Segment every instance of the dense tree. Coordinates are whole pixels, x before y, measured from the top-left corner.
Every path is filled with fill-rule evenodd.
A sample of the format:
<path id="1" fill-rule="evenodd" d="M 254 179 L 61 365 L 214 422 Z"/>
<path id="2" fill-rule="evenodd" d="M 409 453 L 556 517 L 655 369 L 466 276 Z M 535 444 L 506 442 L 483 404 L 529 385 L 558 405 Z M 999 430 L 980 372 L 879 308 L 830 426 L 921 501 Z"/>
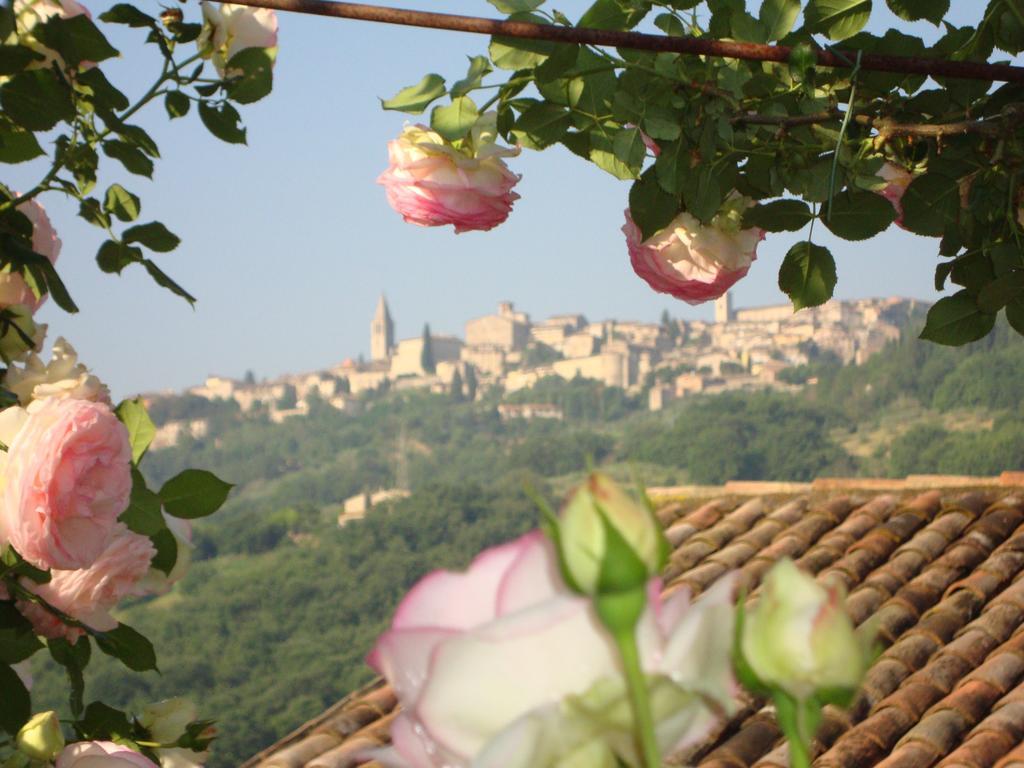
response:
<path id="1" fill-rule="evenodd" d="M 422 335 L 422 345 L 420 361 L 422 370 L 427 373 L 434 373 L 436 369 L 436 363 L 432 343 L 432 339 L 429 324 L 425 324 Z"/>

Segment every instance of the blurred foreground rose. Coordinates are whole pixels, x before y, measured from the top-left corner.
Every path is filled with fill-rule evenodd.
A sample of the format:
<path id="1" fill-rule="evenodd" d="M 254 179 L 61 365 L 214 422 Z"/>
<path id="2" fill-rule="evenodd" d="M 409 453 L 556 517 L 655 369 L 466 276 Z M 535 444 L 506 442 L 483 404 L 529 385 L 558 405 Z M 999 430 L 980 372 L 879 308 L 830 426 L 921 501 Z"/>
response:
<path id="1" fill-rule="evenodd" d="M 0 482 L 3 494 L 0 509 L 0 542 L 11 544 L 25 559 L 40 568 L 79 569 L 89 567 L 109 545 L 116 520 L 127 507 L 132 483 L 130 472 L 131 451 L 127 431 L 107 404 L 74 399 L 49 399 L 33 402 L 27 410 L 15 406 L 0 412 L 0 438 L 9 448 L 0 455 Z"/>
<path id="2" fill-rule="evenodd" d="M 878 192 L 891 203 L 896 212 L 897 216 L 895 223 L 904 229 L 903 218 L 902 197 L 915 177 L 915 174 L 900 166 L 887 161 L 877 173 L 887 184 Z"/>
<path id="3" fill-rule="evenodd" d="M 641 502 L 627 494 L 608 475 L 593 471 L 587 479 L 570 497 L 559 518 L 557 544 L 566 573 L 574 588 L 585 594 L 597 594 L 600 589 L 600 575 L 609 546 L 608 538 L 612 529 L 621 537 L 643 567 L 637 569 L 639 582 L 632 586 L 642 587 L 651 577 L 660 573 L 667 559 L 668 545 L 652 511 Z M 619 584 L 617 589 L 623 589 L 625 585 Z"/>
<path id="4" fill-rule="evenodd" d="M 747 273 L 756 256 L 757 245 L 764 237 L 764 232 L 756 228 L 741 229 L 742 212 L 750 204 L 745 198 L 735 197 L 725 203 L 721 212 L 706 226 L 688 212 L 681 212 L 664 228 L 641 243 L 642 233 L 627 210 L 624 231 L 631 262 L 635 272 L 657 292 L 666 293 L 692 304 L 699 304 L 720 297 Z"/>
<path id="5" fill-rule="evenodd" d="M 68 745 L 56 760 L 56 768 L 157 768 L 154 763 L 140 753 L 122 745 L 104 741 L 94 741 L 90 742 L 79 742 Z"/>
<path id="6" fill-rule="evenodd" d="M 560 579 L 554 545 L 538 531 L 480 554 L 465 573 L 434 571 L 413 587 L 397 609 L 391 628 L 381 636 L 367 661 L 392 683 L 404 708 L 392 725 L 393 745 L 382 758 L 390 765 L 418 768 L 540 768 L 565 765 L 614 766 L 616 758 L 637 764 L 632 715 L 614 644 L 599 623 L 590 601 L 571 593 Z M 660 602 L 656 578 L 649 585 L 651 600 L 638 628 L 641 662 L 650 680 L 657 739 L 663 750 L 670 751 L 701 739 L 717 720 L 709 704 L 721 713 L 731 710 L 734 688 L 730 658 L 734 625 L 731 578 L 720 581 L 692 606 L 683 590 Z"/>
<path id="7" fill-rule="evenodd" d="M 204 22 L 204 27 L 197 41 L 199 49 L 205 57 L 210 57 L 219 74 L 223 77 L 228 63 L 235 54 L 249 48 L 265 48 L 272 61 L 276 58 L 278 34 L 278 21 L 275 11 L 227 3 L 215 3 L 205 0 L 201 3 Z"/>
<path id="8" fill-rule="evenodd" d="M 146 594 L 142 580 L 149 570 L 151 561 L 156 552 L 149 538 L 131 532 L 121 523 L 117 523 L 111 543 L 98 559 L 87 568 L 75 570 L 53 570 L 50 582 L 41 585 L 24 579 L 23 586 L 41 597 L 49 604 L 91 628 L 102 631 L 114 629 L 118 623 L 110 613 L 124 597 Z M 64 624 L 44 607 L 27 601 L 19 601 L 18 608 L 31 623 L 38 634 L 48 638 L 64 637 L 73 643 L 84 633 L 82 629 Z"/>
<path id="9" fill-rule="evenodd" d="M 791 560 L 785 559 L 778 562 L 766 576 L 763 591 L 757 604 L 746 614 L 741 644 L 742 654 L 749 666 L 765 686 L 783 690 L 798 701 L 807 700 L 820 691 L 853 691 L 859 684 L 871 659 L 869 638 L 857 633 L 846 609 L 844 592 L 839 585 L 822 586 L 811 576 L 799 570 Z"/>
<path id="10" fill-rule="evenodd" d="M 51 263 L 55 263 L 59 255 L 62 244 L 55 232 L 43 206 L 33 199 L 18 205 L 17 210 L 28 218 L 33 225 L 32 242 L 32 250 L 46 257 Z M 45 296 L 37 297 L 19 272 L 12 272 L 8 266 L 4 271 L 0 271 L 0 308 L 18 305 L 26 307 L 33 314 L 45 300 Z"/>
<path id="11" fill-rule="evenodd" d="M 163 744 L 173 744 L 186 733 L 186 727 L 198 719 L 198 712 L 193 702 L 185 698 L 177 697 L 147 705 L 138 719 L 141 725 L 148 729 L 153 740 Z M 208 753 L 177 747 L 155 749 L 162 768 L 195 768 L 203 765 L 208 757 Z"/>
<path id="12" fill-rule="evenodd" d="M 501 158 L 518 155 L 519 149 L 503 148 L 494 143 L 493 112 L 482 117 L 463 148 L 457 148 L 423 125 L 407 125 L 398 138 L 388 143 L 390 165 L 376 181 L 384 186 L 389 203 L 407 222 L 423 226 L 454 225 L 456 233 L 475 230 L 489 230 L 506 220 L 518 195 L 511 191 L 520 178 L 509 170 Z"/>

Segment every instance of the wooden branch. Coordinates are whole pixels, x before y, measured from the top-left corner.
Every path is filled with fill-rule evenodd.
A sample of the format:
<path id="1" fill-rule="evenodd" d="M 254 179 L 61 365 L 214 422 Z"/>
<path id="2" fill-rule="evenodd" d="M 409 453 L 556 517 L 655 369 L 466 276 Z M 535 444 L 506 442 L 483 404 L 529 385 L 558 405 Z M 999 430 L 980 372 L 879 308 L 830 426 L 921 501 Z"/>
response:
<path id="1" fill-rule="evenodd" d="M 552 25 L 382 7 L 371 5 L 323 0 L 238 0 L 237 4 L 283 11 L 490 35 L 632 49 L 659 51 L 756 61 L 788 62 L 791 52 L 790 47 L 687 37 L 676 37 L 643 33 Z M 859 60 L 861 70 L 889 72 L 990 81 L 1024 82 L 1024 67 L 1006 65 L 862 53 Z M 816 51 L 817 66 L 851 69 L 858 57 L 856 52 Z"/>

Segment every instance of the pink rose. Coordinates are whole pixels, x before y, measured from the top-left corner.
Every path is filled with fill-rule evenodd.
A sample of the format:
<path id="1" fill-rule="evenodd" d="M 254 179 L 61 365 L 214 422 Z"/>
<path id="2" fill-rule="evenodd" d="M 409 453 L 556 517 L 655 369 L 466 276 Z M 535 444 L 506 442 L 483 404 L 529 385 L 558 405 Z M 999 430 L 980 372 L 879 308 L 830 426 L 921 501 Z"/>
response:
<path id="1" fill-rule="evenodd" d="M 745 208 L 748 203 L 738 198 L 725 204 L 734 208 L 717 215 L 707 227 L 689 213 L 681 212 L 664 228 L 642 242 L 642 233 L 627 210 L 623 229 L 633 270 L 657 292 L 666 293 L 694 305 L 719 298 L 747 273 L 756 256 L 757 245 L 764 237 L 764 231 L 756 228 L 741 229 L 739 223 L 743 209 L 734 207 L 738 201 Z"/>
<path id="2" fill-rule="evenodd" d="M 235 54 L 249 48 L 265 48 L 273 61 L 276 56 L 278 41 L 278 22 L 276 13 L 272 10 L 227 3 L 215 3 L 204 0 L 201 4 L 205 26 L 196 43 L 205 56 L 209 56 L 221 76 L 225 75 L 226 65 Z"/>
<path id="3" fill-rule="evenodd" d="M 561 580 L 553 545 L 536 531 L 510 543 L 489 549 L 476 558 L 466 573 L 434 571 L 413 587 L 398 607 L 391 628 L 380 637 L 367 661 L 391 682 L 403 706 L 392 726 L 393 747 L 382 756 L 386 764 L 428 768 L 509 768 L 560 764 L 561 760 L 584 754 L 608 759 L 594 764 L 613 764 L 616 756 L 634 765 L 631 715 L 614 645 L 598 621 L 590 601 L 569 592 Z M 651 602 L 637 630 L 642 663 L 651 680 L 657 737 L 666 751 L 699 740 L 717 720 L 705 702 L 729 711 L 734 691 L 730 657 L 733 634 L 732 578 L 721 581 L 691 608 L 685 591 L 659 602 L 659 581 L 651 580 Z"/>
<path id="4" fill-rule="evenodd" d="M 9 451 L 0 455 L 3 496 L 0 511 L 0 539 L 9 543 L 28 561 L 41 568 L 79 569 L 88 567 L 107 549 L 117 517 L 127 508 L 132 482 L 130 472 L 131 453 L 127 431 L 107 404 L 69 398 L 36 400 L 26 411 L 15 407 L 5 410 L 4 424 L 20 415 L 23 423 L 9 444 Z"/>
<path id="5" fill-rule="evenodd" d="M 916 175 L 902 167 L 887 161 L 877 173 L 880 178 L 884 180 L 887 184 L 878 192 L 891 203 L 897 214 L 895 222 L 900 228 L 905 228 L 903 224 L 903 211 L 901 201 L 904 194 Z M 961 193 L 963 199 L 963 189 Z"/>
<path id="6" fill-rule="evenodd" d="M 16 207 L 18 211 L 28 217 L 33 226 L 32 249 L 47 258 L 52 263 L 56 262 L 62 245 L 42 205 L 32 198 Z M 33 314 L 45 300 L 45 296 L 37 297 L 29 287 L 20 273 L 8 271 L 0 272 L 0 308 L 15 305 L 23 305 Z"/>
<path id="7" fill-rule="evenodd" d="M 56 762 L 56 768 L 158 768 L 153 762 L 140 753 L 126 746 L 106 741 L 92 741 L 71 743 L 63 750 Z"/>
<path id="8" fill-rule="evenodd" d="M 123 524 L 117 523 L 110 545 L 90 567 L 77 570 L 53 570 L 51 581 L 45 584 L 37 584 L 26 579 L 22 580 L 23 586 L 39 595 L 49 604 L 95 630 L 104 631 L 115 629 L 119 623 L 109 613 L 126 596 L 147 594 L 142 585 L 156 551 L 149 538 L 131 532 Z M 64 637 L 73 643 L 84 633 L 83 629 L 66 625 L 43 607 L 27 601 L 18 601 L 18 608 L 31 623 L 38 634 L 49 638 Z"/>
<path id="9" fill-rule="evenodd" d="M 486 131 L 474 131 L 476 150 L 467 152 L 455 148 L 436 133 L 421 125 L 406 126 L 399 138 L 388 143 L 390 165 L 377 180 L 385 189 L 389 203 L 407 222 L 423 226 L 454 225 L 456 233 L 474 230 L 489 230 L 506 220 L 518 195 L 511 191 L 520 178 L 509 170 L 500 156 L 515 156 L 519 149 L 505 149 L 496 145 Z"/>

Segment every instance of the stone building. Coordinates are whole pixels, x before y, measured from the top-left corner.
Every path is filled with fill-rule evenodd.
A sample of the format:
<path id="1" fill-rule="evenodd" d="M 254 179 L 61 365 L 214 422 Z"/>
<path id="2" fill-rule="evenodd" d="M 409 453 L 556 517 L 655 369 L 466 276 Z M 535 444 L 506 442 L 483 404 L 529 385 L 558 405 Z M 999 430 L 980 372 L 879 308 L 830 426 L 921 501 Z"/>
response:
<path id="1" fill-rule="evenodd" d="M 371 326 L 371 360 L 376 361 L 388 359 L 394 346 L 394 326 L 385 297 L 381 294 Z"/>
<path id="2" fill-rule="evenodd" d="M 466 324 L 466 344 L 471 347 L 482 346 L 491 346 L 500 348 L 506 351 L 524 350 L 530 340 L 530 320 L 527 314 L 515 311 L 513 302 L 500 302 L 498 309 L 499 313 L 469 320 Z"/>

